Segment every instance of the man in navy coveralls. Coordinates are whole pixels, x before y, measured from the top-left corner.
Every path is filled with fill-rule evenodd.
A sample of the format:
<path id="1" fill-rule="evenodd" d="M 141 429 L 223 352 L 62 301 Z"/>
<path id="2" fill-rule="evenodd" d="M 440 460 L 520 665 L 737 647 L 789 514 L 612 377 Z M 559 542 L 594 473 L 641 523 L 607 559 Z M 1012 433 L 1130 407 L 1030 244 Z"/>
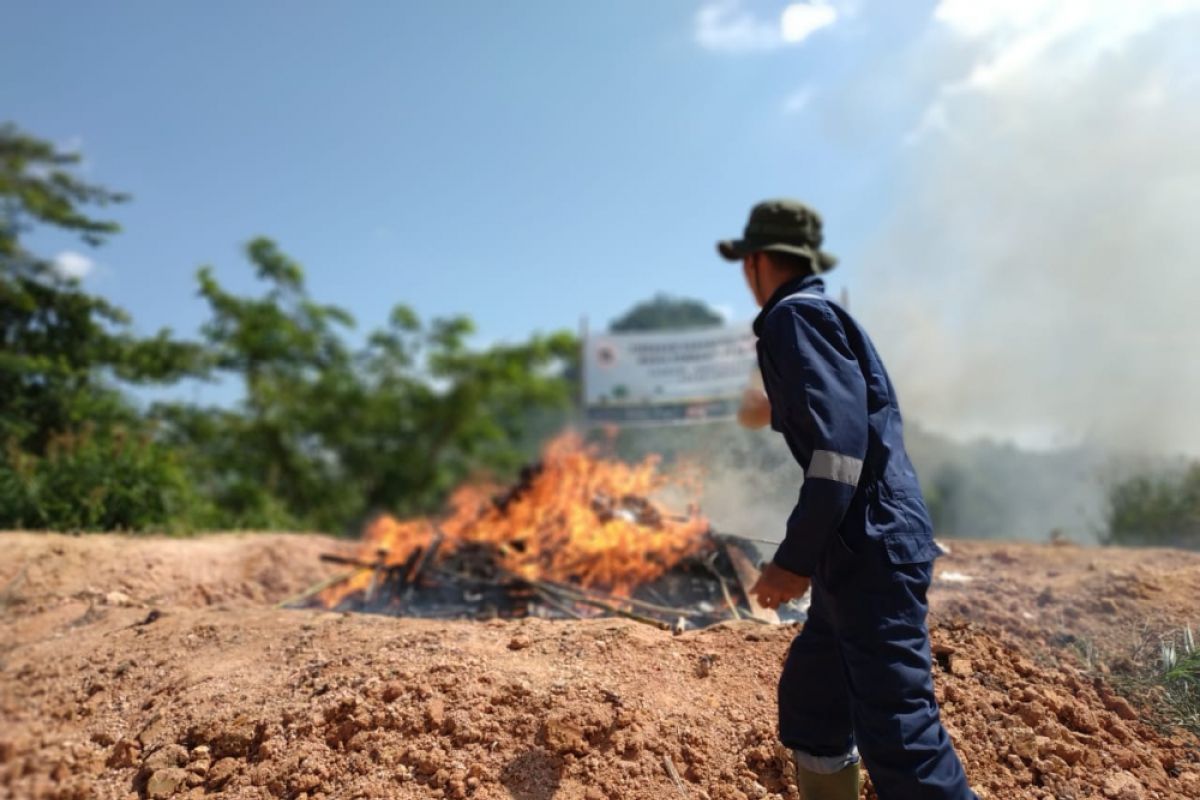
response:
<path id="1" fill-rule="evenodd" d="M 813 590 L 808 619 L 790 647 L 778 687 L 779 737 L 794 755 L 804 800 L 857 800 L 860 753 L 881 800 L 975 800 L 961 765 L 940 719 L 932 683 L 926 595 L 938 551 L 916 475 L 904 448 L 901 419 L 893 387 L 869 337 L 848 313 L 826 297 L 820 275 L 837 261 L 822 249 L 822 221 L 815 211 L 794 200 L 771 200 L 754 206 L 742 238 L 717 243 L 725 259 L 742 261 L 745 279 L 762 309 L 754 324 L 765 393 L 749 389 L 738 418 L 751 428 L 769 424 L 783 436 L 805 475 L 797 504 L 787 520 L 785 536 L 752 591 L 770 609 Z"/>

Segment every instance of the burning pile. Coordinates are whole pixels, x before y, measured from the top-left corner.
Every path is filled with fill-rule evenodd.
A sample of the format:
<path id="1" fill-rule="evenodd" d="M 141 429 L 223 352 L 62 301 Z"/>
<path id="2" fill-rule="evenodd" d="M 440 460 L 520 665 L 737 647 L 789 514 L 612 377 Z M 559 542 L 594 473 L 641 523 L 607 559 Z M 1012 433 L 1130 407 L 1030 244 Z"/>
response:
<path id="1" fill-rule="evenodd" d="M 424 518 L 401 520 L 383 514 L 368 526 L 356 557 L 324 556 L 355 568 L 342 580 L 322 590 L 316 597 L 325 607 L 416 616 L 455 617 L 521 616 L 578 617 L 605 613 L 626 615 L 662 626 L 699 625 L 758 612 L 744 592 L 755 573 L 748 550 L 724 537 L 717 537 L 692 501 L 683 513 L 674 513 L 661 504 L 664 495 L 696 496 L 696 482 L 660 473 L 658 458 L 650 457 L 635 465 L 604 458 L 575 435 L 566 434 L 549 443 L 539 464 L 524 470 L 518 483 L 504 491 L 494 486 L 464 485 L 450 498 L 450 513 L 440 521 Z"/>

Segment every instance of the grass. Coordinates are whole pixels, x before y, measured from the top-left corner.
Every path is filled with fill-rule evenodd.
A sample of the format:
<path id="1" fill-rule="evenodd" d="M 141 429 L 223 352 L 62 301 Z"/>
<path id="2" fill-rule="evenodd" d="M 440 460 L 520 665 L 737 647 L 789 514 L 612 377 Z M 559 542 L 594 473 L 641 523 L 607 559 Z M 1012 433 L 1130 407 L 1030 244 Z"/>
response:
<path id="1" fill-rule="evenodd" d="M 1162 647 L 1160 684 L 1165 691 L 1164 699 L 1173 712 L 1176 723 L 1200 736 L 1200 650 L 1196 646 L 1195 638 L 1191 627 L 1187 626 L 1176 635 L 1164 640 Z"/>
<path id="2" fill-rule="evenodd" d="M 1153 638 L 1158 641 L 1153 642 L 1150 635 L 1145 636 L 1143 643 L 1126 663 L 1132 669 L 1113 671 L 1108 680 L 1120 693 L 1151 713 L 1149 721 L 1161 729 L 1183 728 L 1200 737 L 1200 654 L 1191 625 Z M 1084 655 L 1084 662 L 1091 670 L 1095 665 L 1094 654 Z M 1157 659 L 1152 654 L 1152 647 L 1155 642 L 1158 646 Z"/>

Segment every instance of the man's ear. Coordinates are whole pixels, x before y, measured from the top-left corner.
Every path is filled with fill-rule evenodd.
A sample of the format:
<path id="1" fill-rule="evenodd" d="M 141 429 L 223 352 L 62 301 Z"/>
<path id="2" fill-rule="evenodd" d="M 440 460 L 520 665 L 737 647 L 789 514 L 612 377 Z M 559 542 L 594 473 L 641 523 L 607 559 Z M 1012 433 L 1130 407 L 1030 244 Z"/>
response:
<path id="1" fill-rule="evenodd" d="M 745 258 L 744 264 L 746 277 L 756 302 L 759 296 L 759 282 L 760 278 L 758 268 L 757 253 L 750 253 Z"/>

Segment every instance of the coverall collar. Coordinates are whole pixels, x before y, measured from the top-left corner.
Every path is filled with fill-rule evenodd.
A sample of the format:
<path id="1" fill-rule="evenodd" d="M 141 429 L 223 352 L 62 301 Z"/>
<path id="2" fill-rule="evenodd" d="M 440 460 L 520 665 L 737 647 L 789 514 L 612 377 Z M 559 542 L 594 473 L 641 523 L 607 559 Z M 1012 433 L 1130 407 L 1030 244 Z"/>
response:
<path id="1" fill-rule="evenodd" d="M 825 287 L 824 281 L 817 275 L 806 275 L 791 279 L 780 285 L 763 306 L 760 312 L 753 322 L 753 330 L 756 336 L 761 336 L 761 330 L 767 316 L 780 301 L 791 294 L 808 291 L 824 293 Z"/>

